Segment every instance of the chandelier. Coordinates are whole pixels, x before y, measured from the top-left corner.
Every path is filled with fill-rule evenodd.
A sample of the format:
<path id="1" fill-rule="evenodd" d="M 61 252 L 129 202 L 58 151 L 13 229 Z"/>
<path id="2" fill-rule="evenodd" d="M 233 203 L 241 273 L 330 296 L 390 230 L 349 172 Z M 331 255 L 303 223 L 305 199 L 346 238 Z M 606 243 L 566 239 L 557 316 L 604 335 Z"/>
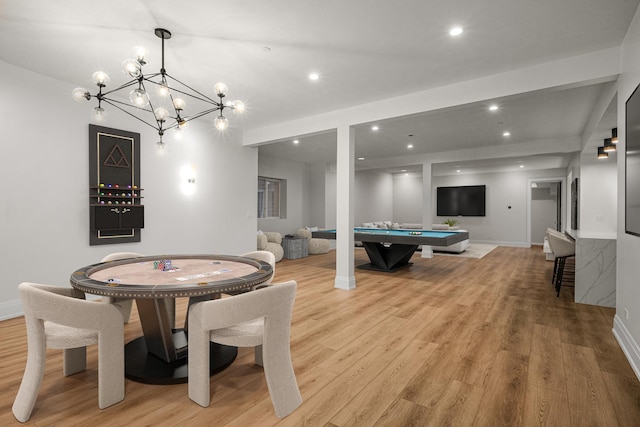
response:
<path id="1" fill-rule="evenodd" d="M 106 90 L 111 78 L 103 71 L 97 71 L 91 76 L 98 89 L 98 94 L 92 95 L 87 89 L 79 87 L 72 91 L 73 98 L 80 103 L 96 98 L 99 104 L 93 108 L 92 115 L 95 121 L 101 123 L 107 119 L 107 113 L 102 104 L 107 104 L 118 109 L 155 129 L 160 137 L 158 144 L 164 145 L 162 138 L 166 131 L 172 129 L 181 132 L 190 121 L 214 112 L 219 112 L 214 122 L 214 126 L 221 131 L 228 127 L 229 121 L 223 114 L 225 109 L 244 111 L 244 104 L 239 100 L 223 102 L 228 90 L 224 83 L 215 83 L 214 90 L 217 100 L 201 93 L 166 73 L 164 58 L 164 41 L 171 38 L 171 34 L 167 29 L 155 28 L 155 35 L 162 40 L 162 64 L 159 72 L 145 75 L 142 70 L 149 60 L 149 52 L 143 47 L 134 47 L 134 59 L 128 59 L 123 62 L 124 73 L 133 79 L 112 90 Z M 186 97 L 202 108 L 199 112 L 186 116 Z M 130 103 L 122 100 L 127 89 Z M 151 97 L 148 89 L 155 89 L 156 96 Z"/>

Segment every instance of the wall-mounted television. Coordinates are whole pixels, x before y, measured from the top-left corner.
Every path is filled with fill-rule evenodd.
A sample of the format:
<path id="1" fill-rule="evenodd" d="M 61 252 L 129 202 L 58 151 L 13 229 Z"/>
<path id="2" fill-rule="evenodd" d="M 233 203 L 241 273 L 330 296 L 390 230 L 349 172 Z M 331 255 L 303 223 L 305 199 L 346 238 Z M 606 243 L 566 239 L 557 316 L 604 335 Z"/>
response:
<path id="1" fill-rule="evenodd" d="M 475 185 L 473 186 L 437 187 L 437 216 L 485 216 L 485 203 L 486 185 Z"/>
<path id="2" fill-rule="evenodd" d="M 640 93 L 637 87 L 627 100 L 626 107 L 625 162 L 626 160 L 625 175 L 625 232 L 633 235 L 640 236 Z"/>

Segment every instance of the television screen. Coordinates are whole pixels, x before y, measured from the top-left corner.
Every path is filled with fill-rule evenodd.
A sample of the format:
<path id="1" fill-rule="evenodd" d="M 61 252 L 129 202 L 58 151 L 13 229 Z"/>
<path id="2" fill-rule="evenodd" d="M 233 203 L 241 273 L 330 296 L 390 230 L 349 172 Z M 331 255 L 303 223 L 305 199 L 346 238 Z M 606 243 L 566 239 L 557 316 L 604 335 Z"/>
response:
<path id="1" fill-rule="evenodd" d="M 625 232 L 633 235 L 640 236 L 640 94 L 637 87 L 626 102 L 626 117 L 625 156 L 626 161 L 625 192 Z"/>
<path id="2" fill-rule="evenodd" d="M 437 187 L 437 216 L 485 216 L 485 201 L 486 185 L 478 185 L 476 186 Z"/>

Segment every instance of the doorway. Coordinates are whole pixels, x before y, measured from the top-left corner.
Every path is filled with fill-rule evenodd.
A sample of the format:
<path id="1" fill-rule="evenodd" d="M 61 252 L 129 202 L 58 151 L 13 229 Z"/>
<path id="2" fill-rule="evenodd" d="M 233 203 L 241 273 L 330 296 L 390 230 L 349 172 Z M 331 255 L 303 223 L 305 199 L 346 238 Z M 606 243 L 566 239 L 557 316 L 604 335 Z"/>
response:
<path id="1" fill-rule="evenodd" d="M 548 227 L 562 232 L 564 227 L 563 220 L 563 214 L 564 208 L 562 196 L 564 192 L 564 178 L 555 178 L 551 179 L 529 179 L 529 194 L 528 239 L 529 245 L 543 245 L 545 233 Z"/>

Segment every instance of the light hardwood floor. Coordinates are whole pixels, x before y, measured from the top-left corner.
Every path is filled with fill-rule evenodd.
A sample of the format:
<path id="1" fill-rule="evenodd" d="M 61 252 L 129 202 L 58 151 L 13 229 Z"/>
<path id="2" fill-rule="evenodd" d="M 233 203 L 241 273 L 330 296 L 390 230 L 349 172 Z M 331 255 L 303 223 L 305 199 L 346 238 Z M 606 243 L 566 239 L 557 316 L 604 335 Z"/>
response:
<path id="1" fill-rule="evenodd" d="M 126 381 L 126 400 L 106 410 L 97 409 L 97 349 L 88 349 L 88 371 L 64 378 L 60 351 L 48 350 L 46 372 L 30 424 L 39 426 L 190 425 L 243 426 L 536 426 L 640 426 L 640 385 L 611 332 L 614 310 L 573 303 L 573 289 L 564 287 L 558 299 L 550 282 L 552 263 L 545 261 L 540 246 L 529 249 L 499 247 L 481 260 L 441 256 L 430 259 L 414 258 L 412 267 L 393 274 L 356 270 L 357 289 L 350 291 L 334 290 L 335 252 L 277 263 L 275 282 L 296 279 L 299 286 L 293 315 L 291 345 L 294 367 L 304 401 L 300 408 L 282 421 L 274 415 L 262 370 L 253 364 L 252 349 L 241 349 L 234 365 L 211 379 L 212 403 L 205 409 L 188 400 L 187 385 L 155 386 Z M 21 379 L 27 352 L 23 318 L 0 322 L 2 333 L 0 344 L 0 426 L 18 425 L 11 413 L 11 406 Z M 136 310 L 125 328 L 126 342 L 142 334 Z M 366 262 L 366 253 L 356 249 L 356 264 Z M 187 301 L 178 301 L 178 312 L 184 314 Z"/>

